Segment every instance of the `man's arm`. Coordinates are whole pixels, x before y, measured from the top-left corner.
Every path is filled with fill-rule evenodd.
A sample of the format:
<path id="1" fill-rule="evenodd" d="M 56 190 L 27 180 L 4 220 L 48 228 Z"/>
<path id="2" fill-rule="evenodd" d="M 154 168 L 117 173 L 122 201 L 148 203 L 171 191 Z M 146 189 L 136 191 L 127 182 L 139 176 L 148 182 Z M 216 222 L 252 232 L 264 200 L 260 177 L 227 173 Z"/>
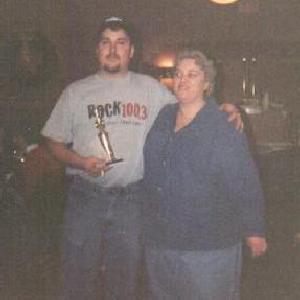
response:
<path id="1" fill-rule="evenodd" d="M 224 102 L 224 103 L 220 105 L 220 110 L 225 112 L 229 114 L 228 120 L 229 122 L 233 122 L 233 123 L 235 127 L 238 131 L 243 132 L 244 125 L 239 108 L 235 105 L 227 102 Z M 165 100 L 163 104 L 174 103 L 178 102 L 176 98 L 167 88 L 163 87 L 164 95 L 160 98 Z M 216 103 L 215 97 L 210 96 L 205 97 L 206 101 L 212 101 Z"/>
<path id="2" fill-rule="evenodd" d="M 220 110 L 221 110 L 229 114 L 228 121 L 234 123 L 236 129 L 241 132 L 243 131 L 244 125 L 239 109 L 233 104 L 228 103 L 224 103 L 220 105 Z"/>
<path id="3" fill-rule="evenodd" d="M 45 138 L 45 143 L 50 152 L 54 155 L 54 157 L 64 164 L 84 171 L 91 176 L 95 176 L 104 175 L 102 174 L 110 168 L 105 165 L 106 161 L 105 159 L 92 156 L 85 157 L 80 155 L 71 149 L 70 149 L 63 143 L 61 143 L 49 138 Z"/>

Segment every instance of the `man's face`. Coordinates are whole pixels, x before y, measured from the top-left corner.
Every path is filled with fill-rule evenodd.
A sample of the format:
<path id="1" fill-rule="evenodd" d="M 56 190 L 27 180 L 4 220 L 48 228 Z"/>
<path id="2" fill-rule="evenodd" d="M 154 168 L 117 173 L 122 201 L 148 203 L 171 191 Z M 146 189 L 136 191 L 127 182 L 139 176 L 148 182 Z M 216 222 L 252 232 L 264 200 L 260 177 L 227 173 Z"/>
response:
<path id="1" fill-rule="evenodd" d="M 134 48 L 126 32 L 122 29 L 116 31 L 112 31 L 112 30 L 108 28 L 103 31 L 101 39 L 97 46 L 97 56 L 101 71 L 103 71 L 111 75 L 116 75 L 125 74 L 128 70 L 129 62 L 132 57 L 134 52 Z"/>

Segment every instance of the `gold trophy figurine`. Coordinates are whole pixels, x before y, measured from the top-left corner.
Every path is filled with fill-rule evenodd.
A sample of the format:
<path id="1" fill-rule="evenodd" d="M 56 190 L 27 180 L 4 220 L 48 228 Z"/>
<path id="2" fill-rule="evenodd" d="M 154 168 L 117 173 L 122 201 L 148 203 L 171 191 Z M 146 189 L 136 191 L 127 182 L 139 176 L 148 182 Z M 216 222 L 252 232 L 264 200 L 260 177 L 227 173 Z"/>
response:
<path id="1" fill-rule="evenodd" d="M 96 121 L 95 122 L 96 126 L 99 130 L 98 136 L 101 144 L 108 157 L 108 162 L 107 160 L 106 165 L 109 165 L 121 162 L 124 160 L 121 158 L 116 158 L 114 155 L 114 153 L 111 145 L 109 140 L 109 136 L 108 133 L 105 128 L 105 123 L 103 119 L 104 118 L 100 118 L 97 108 L 95 110 L 96 117 Z"/>

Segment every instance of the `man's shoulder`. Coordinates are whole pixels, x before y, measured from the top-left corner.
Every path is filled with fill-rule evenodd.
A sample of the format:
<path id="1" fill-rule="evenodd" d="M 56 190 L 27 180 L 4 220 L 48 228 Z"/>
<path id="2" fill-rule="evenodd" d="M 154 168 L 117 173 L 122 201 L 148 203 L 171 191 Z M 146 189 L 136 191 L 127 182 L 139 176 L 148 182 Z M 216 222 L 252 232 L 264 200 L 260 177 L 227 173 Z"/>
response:
<path id="1" fill-rule="evenodd" d="M 97 75 L 95 74 L 93 74 L 88 76 L 77 80 L 69 84 L 66 88 L 67 89 L 73 90 L 73 89 L 77 90 L 78 89 L 83 89 L 87 87 L 89 87 L 97 83 Z"/>
<path id="2" fill-rule="evenodd" d="M 131 72 L 131 78 L 133 83 L 134 81 L 134 84 L 138 84 L 144 86 L 148 86 L 152 88 L 158 90 L 165 91 L 168 89 L 163 85 L 158 81 L 158 80 L 153 77 L 146 74 Z"/>
<path id="3" fill-rule="evenodd" d="M 162 107 L 166 104 L 175 102 L 175 99 L 173 95 L 169 89 L 168 89 L 156 79 L 148 75 L 135 73 L 132 73 L 132 82 L 134 86 L 144 90 L 151 98 L 154 102 L 159 104 L 160 107 Z M 154 101 L 157 100 L 156 102 Z"/>
<path id="4" fill-rule="evenodd" d="M 146 74 L 138 73 L 134 72 L 130 72 L 131 76 L 131 78 L 133 81 L 137 81 L 142 83 L 152 85 L 156 85 L 161 86 L 161 85 L 158 81 L 158 80 Z"/>

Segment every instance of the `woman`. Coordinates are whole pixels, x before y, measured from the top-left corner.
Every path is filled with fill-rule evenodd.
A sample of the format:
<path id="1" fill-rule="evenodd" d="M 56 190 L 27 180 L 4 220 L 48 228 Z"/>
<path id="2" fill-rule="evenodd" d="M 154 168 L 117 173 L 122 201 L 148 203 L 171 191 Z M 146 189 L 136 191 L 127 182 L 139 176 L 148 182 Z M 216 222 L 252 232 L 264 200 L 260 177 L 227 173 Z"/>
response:
<path id="1" fill-rule="evenodd" d="M 145 160 L 145 173 L 144 184 L 148 198 L 145 205 L 146 262 L 149 287 L 148 299 L 175 299 L 230 300 L 239 298 L 239 283 L 241 264 L 241 242 L 245 238 L 253 257 L 262 255 L 266 249 L 263 225 L 263 196 L 256 168 L 251 158 L 244 134 L 239 133 L 227 122 L 226 117 L 212 101 L 206 101 L 205 94 L 213 91 L 215 72 L 212 63 L 200 51 L 186 50 L 179 54 L 176 61 L 176 69 L 174 79 L 174 91 L 179 103 L 168 105 L 162 109 L 148 135 L 144 150 Z"/>

